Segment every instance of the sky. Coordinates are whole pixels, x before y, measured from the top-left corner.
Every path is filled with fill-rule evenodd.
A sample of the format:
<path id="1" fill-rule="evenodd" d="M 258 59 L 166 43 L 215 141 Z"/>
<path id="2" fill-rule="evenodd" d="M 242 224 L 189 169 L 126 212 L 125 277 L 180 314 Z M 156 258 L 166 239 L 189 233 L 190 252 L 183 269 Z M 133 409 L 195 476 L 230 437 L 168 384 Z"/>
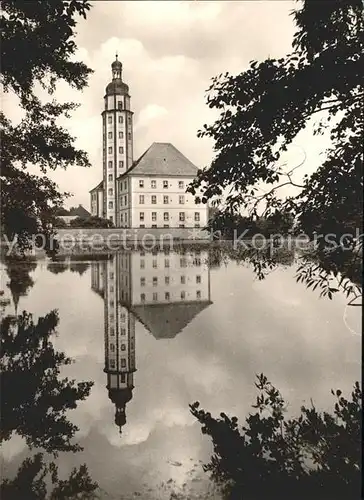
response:
<path id="1" fill-rule="evenodd" d="M 94 1 L 86 20 L 80 19 L 77 25 L 77 60 L 82 60 L 94 70 L 87 88 L 81 92 L 74 91 L 61 81 L 58 86 L 56 96 L 61 101 L 71 100 L 79 103 L 80 107 L 65 124 L 76 139 L 76 145 L 88 153 L 92 167 L 87 169 L 80 167 L 70 167 L 65 171 L 58 170 L 51 175 L 62 191 L 73 192 L 73 197 L 66 201 L 66 207 L 81 204 L 89 209 L 89 192 L 102 178 L 102 143 L 101 116 L 105 88 L 111 79 L 111 65 L 117 52 L 123 65 L 123 80 L 129 85 L 134 116 L 134 159 L 138 158 L 153 142 L 171 142 L 199 168 L 209 165 L 214 155 L 213 141 L 197 138 L 197 132 L 206 123 L 212 123 L 217 115 L 206 104 L 206 92 L 214 76 L 226 72 L 237 74 L 245 70 L 251 60 L 263 60 L 268 57 L 281 57 L 290 52 L 292 39 L 295 29 L 291 12 L 297 6 L 297 2 L 268 0 L 264 1 L 196 1 Z M 311 168 L 317 164 L 318 155 L 323 148 L 323 142 L 304 134 L 288 155 L 291 166 L 301 162 L 303 145 Z M 10 95 L 3 100 L 5 110 L 16 120 L 21 114 Z"/>

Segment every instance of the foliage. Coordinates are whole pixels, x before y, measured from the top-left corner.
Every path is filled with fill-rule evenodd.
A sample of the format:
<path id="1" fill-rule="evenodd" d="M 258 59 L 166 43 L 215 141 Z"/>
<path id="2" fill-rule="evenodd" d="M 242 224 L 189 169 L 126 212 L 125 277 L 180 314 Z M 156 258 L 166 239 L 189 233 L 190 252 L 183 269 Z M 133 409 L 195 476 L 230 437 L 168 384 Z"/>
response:
<path id="1" fill-rule="evenodd" d="M 1 339 L 0 368 L 2 372 L 1 381 L 1 411 L 2 423 L 0 433 L 1 440 L 8 440 L 14 431 L 25 438 L 29 447 L 42 447 L 49 452 L 66 451 L 76 451 L 80 449 L 78 445 L 72 444 L 71 440 L 78 428 L 67 419 L 66 413 L 69 409 L 76 408 L 78 400 L 83 400 L 89 395 L 92 383 L 88 382 L 77 383 L 67 378 L 59 379 L 60 368 L 71 363 L 71 359 L 66 357 L 64 353 L 55 351 L 50 338 L 54 333 L 59 320 L 55 310 L 34 322 L 32 315 L 24 311 L 20 316 L 5 316 L 0 325 Z"/>
<path id="2" fill-rule="evenodd" d="M 216 210 L 213 215 L 209 220 L 208 228 L 212 230 L 214 235 L 219 236 L 225 239 L 231 239 L 243 237 L 249 239 L 258 234 L 268 238 L 274 235 L 288 235 L 293 229 L 294 222 L 291 214 L 277 211 L 269 216 L 252 219 L 246 216 L 236 213 L 220 210 Z"/>
<path id="3" fill-rule="evenodd" d="M 209 413 L 199 408 L 199 402 L 190 405 L 191 414 L 201 423 L 203 433 L 209 435 L 213 442 L 214 452 L 210 462 L 203 468 L 211 473 L 213 479 L 219 484 L 224 486 L 225 498 L 250 500 L 265 498 L 280 498 L 283 490 L 287 498 L 305 499 L 309 498 L 332 499 L 359 499 L 361 476 L 360 472 L 361 454 L 361 389 L 356 381 L 350 400 L 343 397 L 341 391 L 332 392 L 336 399 L 333 413 L 319 412 L 312 404 L 311 408 L 302 407 L 299 418 L 286 418 L 286 404 L 278 390 L 261 374 L 257 379 L 256 387 L 260 391 L 253 409 L 257 411 L 248 415 L 245 425 L 239 427 L 237 418 L 221 413 L 220 418 L 215 418 Z"/>
<path id="4" fill-rule="evenodd" d="M 102 218 L 95 216 L 91 216 L 93 217 L 86 218 L 78 217 L 70 221 L 70 226 L 76 228 L 108 228 L 113 227 L 113 223 L 110 220 Z"/>
<path id="5" fill-rule="evenodd" d="M 17 97 L 24 115 L 19 124 L 14 124 L 0 111 L 0 120 L 2 149 L 1 192 L 1 208 L 3 228 L 6 236 L 11 240 L 17 234 L 18 244 L 21 249 L 29 248 L 31 236 L 40 233 L 50 238 L 52 231 L 51 227 L 55 212 L 61 207 L 66 193 L 60 193 L 56 184 L 47 177 L 48 172 L 57 168 L 65 168 L 70 165 L 90 166 L 86 153 L 75 148 L 74 139 L 59 123 L 59 119 L 70 116 L 70 112 L 76 108 L 75 103 L 59 103 L 55 99 L 43 104 L 36 94 L 37 86 L 47 91 L 49 95 L 53 95 L 58 80 L 65 80 L 71 87 L 81 90 L 87 85 L 87 80 L 91 70 L 84 64 L 73 60 L 77 47 L 74 40 L 77 16 L 85 17 L 91 5 L 85 0 L 75 0 L 69 1 L 57 0 L 51 2 L 40 0 L 29 2 L 25 1 L 3 0 L 0 20 L 1 24 L 1 45 L 2 49 L 1 82 L 6 93 L 11 93 Z M 33 164 L 40 168 L 42 175 L 38 176 L 26 170 Z"/>
<path id="6" fill-rule="evenodd" d="M 331 247 L 322 236 L 318 242 L 318 251 L 330 254 L 325 263 L 332 261 L 331 271 L 344 270 L 352 250 L 347 248 L 345 256 L 340 250 L 343 234 L 350 233 L 346 238 L 352 241 L 362 233 L 362 192 L 363 188 L 362 167 L 362 140 L 364 132 L 364 118 L 362 107 L 364 94 L 362 74 L 364 47 L 364 28 L 362 0 L 336 0 L 329 2 L 316 2 L 305 0 L 293 14 L 297 29 L 294 37 L 292 53 L 280 59 L 268 59 L 262 62 L 252 61 L 248 69 L 235 77 L 226 73 L 214 78 L 210 87 L 207 102 L 210 107 L 221 111 L 219 119 L 211 125 L 204 125 L 198 136 L 212 138 L 215 142 L 216 156 L 209 167 L 201 170 L 189 189 L 194 195 L 197 189 L 202 189 L 204 202 L 211 201 L 221 207 L 224 192 L 228 190 L 223 211 L 228 214 L 237 214 L 244 209 L 252 220 L 258 216 L 268 217 L 277 211 L 291 214 L 297 222 L 297 229 L 312 238 L 317 233 L 324 235 L 331 234 L 335 245 Z M 288 169 L 279 163 L 283 154 L 301 131 L 314 122 L 318 112 L 323 117 L 314 127 L 314 133 L 319 134 L 329 131 L 331 144 L 321 164 L 311 176 L 305 175 L 299 183 L 294 178 L 296 169 L 304 163 Z M 282 186 L 290 186 L 293 194 L 285 198 L 279 196 Z M 264 185 L 268 189 L 261 194 Z"/>
<path id="7" fill-rule="evenodd" d="M 98 498 L 96 491 L 98 487 L 96 483 L 91 480 L 86 465 L 81 465 L 78 469 L 74 468 L 67 479 L 61 480 L 58 475 L 58 466 L 53 462 L 46 464 L 44 461 L 43 454 L 38 453 L 32 457 L 25 459 L 22 463 L 16 475 L 13 479 L 4 479 L 1 484 L 0 488 L 1 498 L 4 500 L 18 500 L 22 499 L 33 500 L 40 500 L 89 499 L 89 500 Z M 47 492 L 47 481 L 48 477 L 51 479 L 52 489 L 50 493 Z"/>
<path id="8" fill-rule="evenodd" d="M 56 217 L 53 222 L 53 226 L 54 228 L 63 229 L 68 227 L 68 226 L 64 219 L 60 218 L 61 217 Z"/>

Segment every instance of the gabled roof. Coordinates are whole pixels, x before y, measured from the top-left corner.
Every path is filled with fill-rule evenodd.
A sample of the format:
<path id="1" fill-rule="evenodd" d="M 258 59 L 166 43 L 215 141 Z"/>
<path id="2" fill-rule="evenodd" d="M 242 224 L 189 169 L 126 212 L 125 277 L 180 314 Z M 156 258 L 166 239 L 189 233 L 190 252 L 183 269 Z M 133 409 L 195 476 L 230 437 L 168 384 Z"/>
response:
<path id="1" fill-rule="evenodd" d="M 62 207 L 61 207 L 56 210 L 55 214 L 57 217 L 64 216 L 70 216 L 69 211 Z"/>
<path id="2" fill-rule="evenodd" d="M 89 212 L 81 205 L 80 205 L 76 208 L 74 208 L 74 207 L 70 209 L 69 214 L 71 216 L 75 216 L 79 217 L 86 218 L 91 216 L 90 212 Z"/>
<path id="3" fill-rule="evenodd" d="M 89 191 L 90 193 L 96 190 L 102 190 L 103 188 L 103 181 L 101 181 L 98 185 Z"/>
<path id="4" fill-rule="evenodd" d="M 211 304 L 211 301 L 198 301 L 200 302 L 145 305 L 132 306 L 131 311 L 136 317 L 156 339 L 169 339 L 173 338 L 187 326 L 197 315 Z"/>
<path id="5" fill-rule="evenodd" d="M 119 177 L 122 177 L 129 174 L 132 175 L 150 175 L 173 176 L 184 176 L 195 177 L 199 169 L 170 143 L 159 143 L 155 142 L 149 147 L 139 159 L 135 161 L 128 171 Z"/>

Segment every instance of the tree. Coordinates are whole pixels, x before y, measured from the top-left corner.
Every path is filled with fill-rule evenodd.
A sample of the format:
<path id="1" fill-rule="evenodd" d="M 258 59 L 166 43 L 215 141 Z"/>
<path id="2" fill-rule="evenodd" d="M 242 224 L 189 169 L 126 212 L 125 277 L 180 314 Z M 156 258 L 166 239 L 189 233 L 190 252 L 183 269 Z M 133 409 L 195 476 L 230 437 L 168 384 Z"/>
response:
<path id="1" fill-rule="evenodd" d="M 346 399 L 340 390 L 332 391 L 336 399 L 333 413 L 319 412 L 312 404 L 311 408 L 302 407 L 300 416 L 296 418 L 286 418 L 286 404 L 278 390 L 261 374 L 255 384 L 259 391 L 256 402 L 253 407 L 256 411 L 248 416 L 244 425 L 239 427 L 237 418 L 221 413 L 220 418 L 213 418 L 210 413 L 200 409 L 198 401 L 190 406 L 191 414 L 198 420 L 202 427 L 202 433 L 210 436 L 213 442 L 214 451 L 210 461 L 204 468 L 225 491 L 225 498 L 254 500 L 264 498 L 280 498 L 283 492 L 285 497 L 298 499 L 319 498 L 323 500 L 356 499 L 360 496 L 361 475 L 360 471 L 361 455 L 361 425 L 362 415 L 361 400 L 362 394 L 358 382 L 355 383 L 350 399 Z"/>
<path id="2" fill-rule="evenodd" d="M 39 233 L 46 234 L 48 241 L 52 233 L 51 227 L 55 212 L 62 206 L 66 193 L 60 193 L 56 184 L 47 177 L 49 171 L 73 165 L 90 166 L 86 153 L 75 148 L 74 139 L 59 123 L 60 118 L 70 116 L 70 112 L 77 107 L 74 103 L 59 103 L 55 99 L 44 104 L 37 96 L 35 90 L 37 85 L 46 90 L 50 96 L 54 94 L 57 80 L 65 80 L 71 87 L 81 90 L 87 85 L 87 80 L 91 71 L 83 62 L 76 62 L 72 60 L 77 48 L 74 40 L 77 15 L 85 18 L 90 5 L 86 0 L 25 1 L 6 0 L 2 2 L 1 25 L 1 46 L 2 50 L 1 81 L 5 92 L 11 92 L 16 95 L 25 117 L 16 126 L 0 111 L 0 124 L 2 147 L 1 193 L 1 209 L 4 234 L 11 240 L 17 235 L 18 245 L 22 249 L 29 247 L 31 237 Z M 37 165 L 43 174 L 38 176 L 27 171 L 29 165 Z"/>
<path id="3" fill-rule="evenodd" d="M 106 219 L 95 216 L 92 216 L 88 218 L 76 217 L 77 218 L 71 220 L 70 222 L 70 226 L 76 228 L 106 228 L 113 227 L 113 224 L 111 220 Z"/>
<path id="4" fill-rule="evenodd" d="M 68 410 L 77 407 L 77 402 L 85 399 L 89 395 L 93 382 L 81 382 L 76 384 L 74 380 L 59 377 L 61 367 L 71 363 L 71 359 L 66 357 L 64 353 L 55 351 L 51 339 L 59 320 L 57 312 L 53 311 L 44 317 L 40 317 L 35 324 L 31 314 L 24 312 L 18 316 L 8 316 L 3 319 L 0 325 L 1 340 L 0 363 L 1 375 L 1 418 L 0 441 L 10 439 L 14 431 L 25 438 L 29 447 L 41 447 L 52 454 L 61 451 L 77 451 L 81 449 L 77 444 L 73 444 L 71 440 L 78 428 L 67 419 L 66 414 Z"/>
<path id="5" fill-rule="evenodd" d="M 297 222 L 298 230 L 312 237 L 317 233 L 325 235 L 333 233 L 333 246 L 329 246 L 323 237 L 318 241 L 318 251 L 325 253 L 332 250 L 330 272 L 341 273 L 349 252 L 347 247 L 345 257 L 340 250 L 343 235 L 349 232 L 348 242 L 354 243 L 357 231 L 362 232 L 362 144 L 364 129 L 362 106 L 364 95 L 362 72 L 364 52 L 363 6 L 361 0 L 335 0 L 330 2 L 306 0 L 293 14 L 297 29 L 293 42 L 293 52 L 282 58 L 250 63 L 249 69 L 236 76 L 226 73 L 213 79 L 207 100 L 208 106 L 222 111 L 219 119 L 211 125 L 205 125 L 198 135 L 212 138 L 215 142 L 216 156 L 209 167 L 201 170 L 189 189 L 194 195 L 197 189 L 204 191 L 202 201 L 214 200 L 218 205 L 222 200 L 225 189 L 231 189 L 226 197 L 224 211 L 234 213 L 245 209 L 250 217 L 269 216 L 278 210 L 292 215 Z M 322 163 L 314 174 L 307 176 L 298 184 L 293 177 L 297 166 L 287 169 L 279 165 L 282 155 L 300 132 L 316 118 L 318 112 L 324 117 L 315 125 L 314 133 L 322 134 L 326 129 L 330 130 L 331 145 Z M 288 184 L 299 193 L 280 199 L 279 189 Z M 262 183 L 269 188 L 264 194 L 259 194 Z"/>

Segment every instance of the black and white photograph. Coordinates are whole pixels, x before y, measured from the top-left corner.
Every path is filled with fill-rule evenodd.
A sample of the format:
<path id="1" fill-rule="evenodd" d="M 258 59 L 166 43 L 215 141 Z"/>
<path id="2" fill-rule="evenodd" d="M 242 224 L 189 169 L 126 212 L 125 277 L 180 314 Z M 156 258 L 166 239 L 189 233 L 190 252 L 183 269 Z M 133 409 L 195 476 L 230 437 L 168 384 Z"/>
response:
<path id="1" fill-rule="evenodd" d="M 358 500 L 362 497 L 362 292 L 364 96 L 364 0 L 1 0 L 0 73 L 1 77 L 0 266 L 0 500 Z"/>

